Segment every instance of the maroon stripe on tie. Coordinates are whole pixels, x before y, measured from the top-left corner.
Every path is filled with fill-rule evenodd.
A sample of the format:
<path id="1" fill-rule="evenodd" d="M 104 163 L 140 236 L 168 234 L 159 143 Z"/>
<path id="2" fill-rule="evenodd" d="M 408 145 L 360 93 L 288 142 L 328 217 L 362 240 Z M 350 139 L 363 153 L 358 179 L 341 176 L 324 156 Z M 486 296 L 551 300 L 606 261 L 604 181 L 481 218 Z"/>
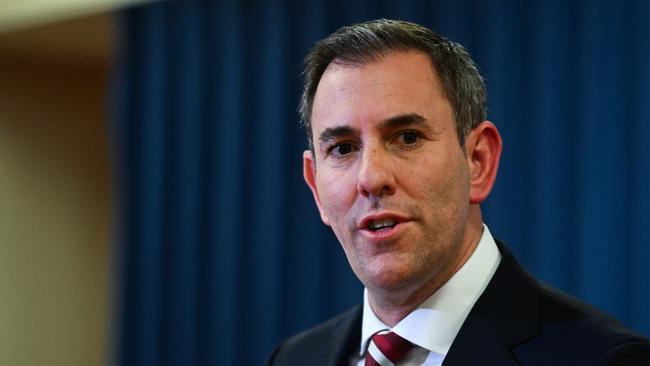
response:
<path id="1" fill-rule="evenodd" d="M 386 357 L 394 363 L 398 362 L 411 348 L 412 344 L 394 333 L 390 332 L 390 333 L 385 334 L 375 342 L 378 347 Z"/>
<path id="2" fill-rule="evenodd" d="M 370 340 L 385 357 L 395 364 L 412 348 L 412 344 L 395 333 L 382 331 L 375 334 Z M 380 365 L 367 350 L 365 360 L 365 366 L 380 366 Z"/>
<path id="3" fill-rule="evenodd" d="M 369 353 L 367 353 L 365 359 L 365 361 L 364 366 L 382 366 L 378 363 L 372 357 Z"/>

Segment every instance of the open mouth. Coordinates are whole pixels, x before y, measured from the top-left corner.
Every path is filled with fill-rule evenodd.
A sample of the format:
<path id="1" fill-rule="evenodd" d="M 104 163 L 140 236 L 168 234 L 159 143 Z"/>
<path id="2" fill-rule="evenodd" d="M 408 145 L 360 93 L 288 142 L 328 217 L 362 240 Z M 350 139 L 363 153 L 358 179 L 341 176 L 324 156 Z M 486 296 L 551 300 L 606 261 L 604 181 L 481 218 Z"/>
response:
<path id="1" fill-rule="evenodd" d="M 398 224 L 398 221 L 392 218 L 386 218 L 382 219 L 372 220 L 368 223 L 367 228 L 369 230 L 375 232 L 383 230 L 388 230 L 394 227 Z"/>

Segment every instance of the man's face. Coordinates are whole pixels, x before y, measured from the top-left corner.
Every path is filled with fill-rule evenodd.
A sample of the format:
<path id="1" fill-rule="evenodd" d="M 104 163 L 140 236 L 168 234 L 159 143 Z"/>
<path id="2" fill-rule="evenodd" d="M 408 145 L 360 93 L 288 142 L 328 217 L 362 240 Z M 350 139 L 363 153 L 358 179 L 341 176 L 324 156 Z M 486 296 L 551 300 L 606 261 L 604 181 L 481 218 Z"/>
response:
<path id="1" fill-rule="evenodd" d="M 331 64 L 324 73 L 315 96 L 312 116 L 315 156 L 308 150 L 304 155 L 305 178 L 313 192 L 323 221 L 332 228 L 341 243 L 353 270 L 367 288 L 394 291 L 423 288 L 449 275 L 467 252 L 466 228 L 470 203 L 469 163 L 458 141 L 454 124 L 452 107 L 443 94 L 439 81 L 427 56 L 414 52 L 389 53 L 379 61 L 360 66 Z"/>

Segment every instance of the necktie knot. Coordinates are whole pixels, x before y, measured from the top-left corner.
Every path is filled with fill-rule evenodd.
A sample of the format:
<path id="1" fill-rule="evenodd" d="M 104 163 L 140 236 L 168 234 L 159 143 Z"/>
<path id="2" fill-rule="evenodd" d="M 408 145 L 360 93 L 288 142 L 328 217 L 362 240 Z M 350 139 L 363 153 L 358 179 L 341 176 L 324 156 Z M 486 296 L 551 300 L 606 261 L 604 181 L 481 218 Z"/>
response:
<path id="1" fill-rule="evenodd" d="M 381 331 L 372 336 L 365 358 L 365 366 L 393 366 L 412 348 L 413 344 L 395 333 L 387 331 Z"/>

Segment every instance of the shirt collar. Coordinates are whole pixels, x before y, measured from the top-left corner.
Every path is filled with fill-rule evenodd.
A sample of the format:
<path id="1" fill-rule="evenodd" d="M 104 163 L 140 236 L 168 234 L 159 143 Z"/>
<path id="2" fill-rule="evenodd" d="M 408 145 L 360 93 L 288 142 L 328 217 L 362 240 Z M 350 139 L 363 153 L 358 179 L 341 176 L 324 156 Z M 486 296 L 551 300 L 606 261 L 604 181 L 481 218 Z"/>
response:
<path id="1" fill-rule="evenodd" d="M 494 240 L 486 225 L 483 225 L 482 235 L 476 248 L 466 263 L 448 281 L 401 321 L 391 330 L 402 337 L 419 346 L 442 355 L 446 355 L 452 343 L 471 309 L 482 293 L 491 279 L 501 260 L 501 256 Z M 376 332 L 390 328 L 377 317 L 369 304 L 367 289 L 364 289 L 364 299 L 360 356 L 364 354 L 369 340 Z"/>

